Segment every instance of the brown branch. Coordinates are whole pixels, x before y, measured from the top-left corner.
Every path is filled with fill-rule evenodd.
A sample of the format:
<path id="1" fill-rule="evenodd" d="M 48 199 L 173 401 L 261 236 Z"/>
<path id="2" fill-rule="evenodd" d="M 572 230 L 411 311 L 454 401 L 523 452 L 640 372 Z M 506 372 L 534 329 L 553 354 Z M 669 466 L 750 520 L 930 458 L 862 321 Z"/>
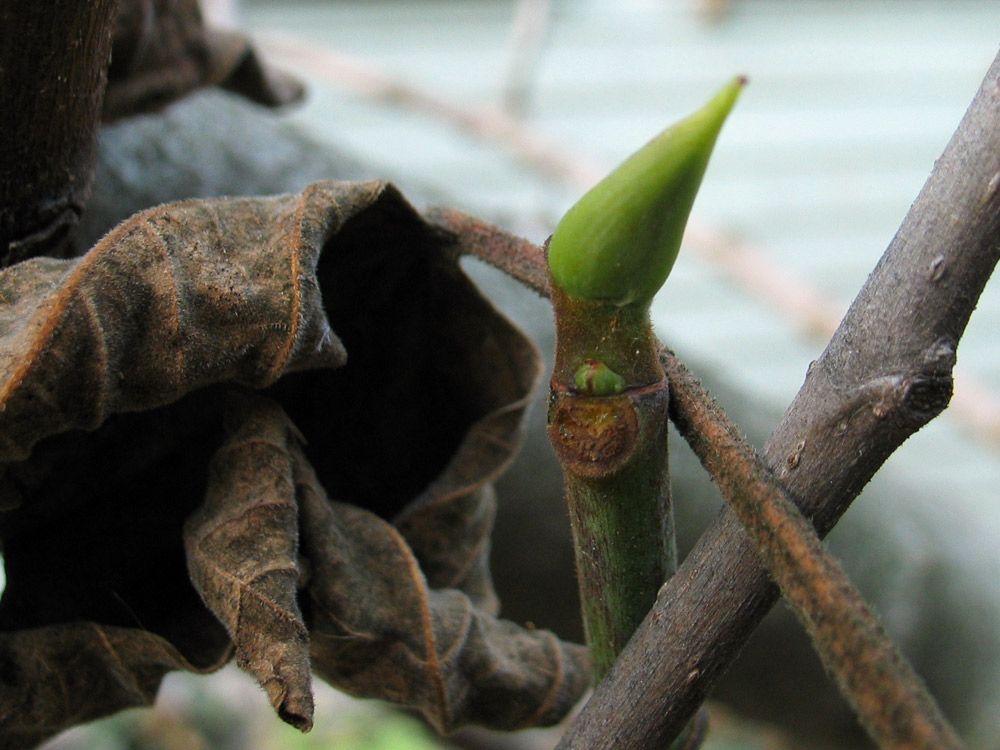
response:
<path id="1" fill-rule="evenodd" d="M 0 8 L 0 134 L 0 264 L 5 265 L 36 255 L 65 255 L 68 251 L 67 236 L 79 218 L 88 197 L 96 161 L 96 140 L 110 54 L 117 0 L 54 0 L 50 2 L 4 2 Z"/>
<path id="2" fill-rule="evenodd" d="M 700 256 L 709 261 L 736 286 L 750 295 L 759 303 L 782 316 L 801 334 L 815 340 L 828 341 L 836 331 L 845 313 L 845 306 L 833 300 L 822 288 L 788 269 L 777 267 L 769 257 L 747 242 L 730 237 L 705 225 L 690 224 L 684 239 Z M 954 394 L 948 410 L 949 417 L 971 436 L 986 443 L 994 450 L 1000 449 L 1000 401 L 991 390 L 968 374 L 956 373 Z"/>
<path id="3" fill-rule="evenodd" d="M 1000 253 L 1000 60 L 998 56 L 959 127 L 895 237 L 822 356 L 811 366 L 805 383 L 766 446 L 762 459 L 814 524 L 824 536 L 883 462 L 907 437 L 945 408 L 951 392 L 951 372 L 958 340 Z M 735 514 L 727 507 L 708 529 L 679 571 L 661 590 L 656 605 L 559 746 L 565 748 L 614 746 L 622 749 L 664 746 L 684 725 L 778 595 Z"/>
<path id="4" fill-rule="evenodd" d="M 844 694 L 872 738 L 883 748 L 955 748 L 961 745 L 925 687 L 868 608 L 836 559 L 824 548 L 814 528 L 740 436 L 719 406 L 672 353 L 664 350 L 661 361 L 676 395 L 672 402 L 671 417 L 754 540 L 771 573 L 805 627 L 825 665 L 835 675 Z"/>
<path id="5" fill-rule="evenodd" d="M 453 235 L 456 243 L 455 250 L 458 254 L 474 256 L 504 272 L 544 297 L 550 297 L 550 280 L 542 248 L 524 239 L 498 231 L 494 225 L 454 209 L 440 208 L 425 212 L 428 220 L 437 223 Z"/>

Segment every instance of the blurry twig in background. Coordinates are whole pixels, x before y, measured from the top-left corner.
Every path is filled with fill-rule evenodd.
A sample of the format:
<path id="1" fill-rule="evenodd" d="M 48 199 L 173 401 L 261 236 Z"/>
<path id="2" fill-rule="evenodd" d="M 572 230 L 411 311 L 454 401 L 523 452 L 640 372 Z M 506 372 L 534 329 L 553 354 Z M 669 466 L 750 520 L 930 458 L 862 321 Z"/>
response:
<path id="1" fill-rule="evenodd" d="M 724 20 L 732 10 L 732 0 L 695 0 L 695 11 L 703 21 L 714 23 Z"/>
<path id="2" fill-rule="evenodd" d="M 502 110 L 512 116 L 523 116 L 528 108 L 532 86 L 538 64 L 551 28 L 552 14 L 552 0 L 518 0 L 513 21 L 509 55 L 505 71 L 502 98 Z"/>
<path id="3" fill-rule="evenodd" d="M 382 72 L 366 61 L 295 38 L 267 35 L 259 39 L 260 46 L 274 62 L 301 70 L 362 98 L 422 114 L 447 123 L 467 136 L 500 145 L 517 159 L 554 182 L 572 186 L 581 190 L 590 189 L 607 171 L 587 164 L 561 149 L 557 144 L 532 132 L 518 119 L 497 108 L 469 107 L 456 104 Z"/>
<path id="4" fill-rule="evenodd" d="M 199 5 L 204 19 L 210 26 L 224 28 L 240 28 L 239 7 L 239 0 L 200 0 Z"/>

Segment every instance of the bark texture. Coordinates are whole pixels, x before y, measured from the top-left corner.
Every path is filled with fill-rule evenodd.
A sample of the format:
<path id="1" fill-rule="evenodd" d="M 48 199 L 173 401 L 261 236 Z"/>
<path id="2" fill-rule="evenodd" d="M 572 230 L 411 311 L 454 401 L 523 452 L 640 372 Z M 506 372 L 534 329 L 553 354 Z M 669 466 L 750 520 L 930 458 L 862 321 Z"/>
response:
<path id="1" fill-rule="evenodd" d="M 5 2 L 0 8 L 0 137 L 0 266 L 43 254 L 64 256 L 69 253 L 67 238 L 80 216 L 90 192 L 96 158 L 97 129 L 101 112 L 118 0 L 53 0 L 49 2 Z"/>
<path id="2" fill-rule="evenodd" d="M 50 2 L 6 2 L 0 8 L 0 133 L 0 265 L 5 266 L 35 256 L 67 257 L 77 252 L 69 239 L 89 199 L 96 161 L 98 129 L 101 119 L 110 120 L 160 108 L 199 87 L 220 85 L 267 106 L 284 105 L 301 97 L 302 87 L 290 77 L 263 64 L 245 37 L 236 33 L 205 28 L 196 0 L 54 0 Z"/>

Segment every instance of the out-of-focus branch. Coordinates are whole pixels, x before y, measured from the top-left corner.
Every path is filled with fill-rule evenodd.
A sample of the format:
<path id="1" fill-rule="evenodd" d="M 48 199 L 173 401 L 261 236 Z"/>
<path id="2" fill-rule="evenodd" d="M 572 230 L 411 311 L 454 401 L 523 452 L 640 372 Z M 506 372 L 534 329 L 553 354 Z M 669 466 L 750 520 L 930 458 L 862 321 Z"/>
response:
<path id="1" fill-rule="evenodd" d="M 0 7 L 0 101 L 0 209 L 0 266 L 38 255 L 67 255 L 69 233 L 78 220 L 89 195 L 96 162 L 96 142 L 118 0 L 54 0 L 50 2 L 5 2 Z"/>
<path id="2" fill-rule="evenodd" d="M 509 151 L 516 159 L 556 181 L 583 189 L 591 188 L 608 170 L 594 168 L 560 147 L 553 140 L 545 138 L 525 127 L 521 120 L 496 108 L 473 108 L 457 104 L 381 71 L 363 60 L 297 39 L 263 34 L 259 39 L 259 46 L 274 62 L 305 71 L 355 95 L 426 115 L 434 119 L 446 122 L 467 136 L 498 144 Z"/>
<path id="3" fill-rule="evenodd" d="M 523 116 L 528 106 L 532 85 L 540 57 L 551 26 L 553 9 L 551 0 L 518 0 L 515 10 L 509 56 L 504 75 L 502 100 L 504 111 L 513 116 Z"/>

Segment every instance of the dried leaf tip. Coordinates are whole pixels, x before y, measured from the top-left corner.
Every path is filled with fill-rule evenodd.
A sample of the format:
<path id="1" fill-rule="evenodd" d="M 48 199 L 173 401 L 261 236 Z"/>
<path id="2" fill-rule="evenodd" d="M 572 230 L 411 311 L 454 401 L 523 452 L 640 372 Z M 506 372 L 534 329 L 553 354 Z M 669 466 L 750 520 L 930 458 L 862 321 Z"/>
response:
<path id="1" fill-rule="evenodd" d="M 619 166 L 579 200 L 561 219 L 550 241 L 548 259 L 552 277 L 570 297 L 604 301 L 619 305 L 648 305 L 666 279 L 677 256 L 686 223 L 719 132 L 747 79 L 741 76 L 733 79 L 699 110 L 661 133 Z"/>

